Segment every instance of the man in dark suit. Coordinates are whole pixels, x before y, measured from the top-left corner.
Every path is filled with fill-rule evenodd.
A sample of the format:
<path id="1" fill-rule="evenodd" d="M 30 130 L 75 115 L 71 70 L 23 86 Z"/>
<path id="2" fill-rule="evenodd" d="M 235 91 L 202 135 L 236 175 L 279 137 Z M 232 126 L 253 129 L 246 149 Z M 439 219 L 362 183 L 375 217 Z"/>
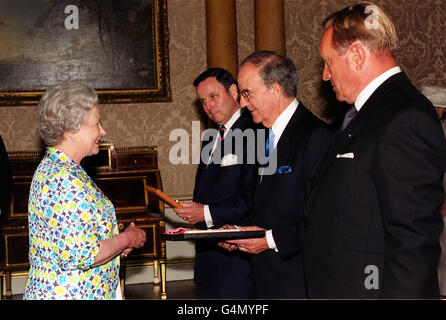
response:
<path id="1" fill-rule="evenodd" d="M 264 238 L 236 240 L 229 243 L 236 244 L 240 251 L 251 253 L 256 290 L 258 298 L 274 299 L 283 298 L 306 298 L 302 256 L 303 218 L 305 187 L 308 176 L 318 157 L 332 138 L 326 124 L 315 116 L 301 103 L 296 100 L 298 75 L 295 66 L 290 59 L 269 51 L 259 51 L 248 56 L 242 63 L 237 77 L 241 94 L 241 104 L 249 109 L 255 123 L 261 123 L 268 129 L 268 153 L 272 155 L 267 166 L 259 169 L 251 219 L 252 227 L 240 227 L 241 230 L 266 230 Z M 236 250 L 236 245 L 220 244 L 229 250 Z M 271 166 L 271 160 L 275 165 Z"/>
<path id="2" fill-rule="evenodd" d="M 202 73 L 194 82 L 198 99 L 209 118 L 219 126 L 219 131 L 212 135 L 212 139 L 208 142 L 203 141 L 202 156 L 197 171 L 193 199 L 192 203 L 182 202 L 183 208 L 173 210 L 182 218 L 202 229 L 211 228 L 219 228 L 226 224 L 242 224 L 247 215 L 252 198 L 253 189 L 255 178 L 255 168 L 253 156 L 248 162 L 247 147 L 247 140 L 237 140 L 235 135 L 251 130 L 251 138 L 255 138 L 251 115 L 240 108 L 237 83 L 233 76 L 228 71 L 214 67 Z M 214 241 L 201 240 L 196 242 L 195 270 L 194 277 L 195 283 L 199 285 L 200 299 L 247 299 L 254 298 L 251 267 L 248 255 L 240 252 L 228 252 L 218 246 Z"/>
<path id="3" fill-rule="evenodd" d="M 338 100 L 351 104 L 356 116 L 352 117 L 347 113 L 345 120 L 353 118 L 337 133 L 310 177 L 305 226 L 304 257 L 308 292 L 311 298 L 439 298 L 437 267 L 440 254 L 439 237 L 442 230 L 442 219 L 438 210 L 444 197 L 442 178 L 446 161 L 446 145 L 441 127 L 432 105 L 411 83 L 397 65 L 394 54 L 397 44 L 397 38 L 393 24 L 379 7 L 368 4 L 360 4 L 343 9 L 328 17 L 324 23 L 325 30 L 320 41 L 320 53 L 325 62 L 322 80 L 330 81 Z"/>

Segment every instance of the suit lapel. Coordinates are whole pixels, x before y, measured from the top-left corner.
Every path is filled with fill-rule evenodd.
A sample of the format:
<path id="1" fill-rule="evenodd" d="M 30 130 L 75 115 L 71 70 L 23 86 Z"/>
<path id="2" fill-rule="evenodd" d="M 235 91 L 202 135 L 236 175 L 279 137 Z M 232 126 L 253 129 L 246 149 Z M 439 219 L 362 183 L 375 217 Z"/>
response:
<path id="1" fill-rule="evenodd" d="M 199 174 L 201 184 L 205 180 L 213 180 L 214 173 L 216 173 L 220 168 L 221 164 L 221 160 L 224 156 L 224 155 L 233 152 L 230 150 L 224 150 L 223 145 L 225 140 L 228 135 L 221 142 L 218 132 L 216 138 L 218 140 L 216 148 L 212 154 L 211 159 L 209 165 L 200 161 L 199 166 L 197 170 L 197 174 Z M 242 110 L 242 112 L 240 116 L 234 123 L 229 130 L 239 129 L 244 130 L 249 120 L 249 115 Z M 202 146 L 202 148 L 209 143 L 214 144 L 215 140 L 207 141 Z"/>
<path id="2" fill-rule="evenodd" d="M 284 130 L 276 147 L 277 157 L 277 165 L 292 165 L 294 152 L 298 146 L 292 144 L 295 140 L 295 135 L 298 135 L 297 131 L 301 127 L 299 124 L 303 116 L 304 106 L 300 104 L 297 108 Z"/>
<path id="3" fill-rule="evenodd" d="M 296 154 L 300 151 L 301 139 L 306 133 L 307 129 L 305 118 L 307 113 L 310 113 L 301 102 L 299 105 L 289 122 L 281 136 L 278 146 L 278 166 L 283 165 L 295 165 L 295 160 Z M 293 170 L 297 170 L 299 168 L 293 168 Z"/>
<path id="4" fill-rule="evenodd" d="M 276 147 L 273 152 L 273 156 L 277 156 L 277 167 L 284 165 L 294 165 L 293 161 L 294 157 L 295 151 L 297 147 L 294 142 L 297 140 L 294 138 L 300 134 L 296 131 L 302 127 L 301 118 L 302 120 L 304 114 L 305 108 L 300 102 L 299 105 L 285 128 L 278 142 Z M 268 192 L 269 188 L 268 182 L 273 180 L 275 175 L 270 176 L 266 175 L 261 178 L 259 174 L 258 183 L 258 187 L 257 196 L 262 197 L 264 192 Z M 297 170 L 294 167 L 293 170 Z"/>
<path id="5" fill-rule="evenodd" d="M 337 154 L 346 147 L 352 138 L 361 130 L 363 126 L 363 122 L 356 118 L 360 116 L 359 112 L 358 114 L 352 121 L 348 127 L 343 131 L 338 131 L 333 138 L 332 142 L 326 150 L 320 159 L 310 178 L 310 186 L 313 186 L 316 182 L 322 178 L 328 168 L 336 157 Z"/>

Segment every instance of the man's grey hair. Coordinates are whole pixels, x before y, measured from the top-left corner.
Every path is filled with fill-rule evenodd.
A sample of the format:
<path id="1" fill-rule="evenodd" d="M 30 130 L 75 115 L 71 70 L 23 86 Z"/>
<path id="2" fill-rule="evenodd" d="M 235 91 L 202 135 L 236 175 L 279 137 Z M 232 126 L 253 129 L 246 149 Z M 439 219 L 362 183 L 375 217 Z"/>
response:
<path id="1" fill-rule="evenodd" d="M 63 82 L 47 89 L 40 100 L 37 108 L 38 124 L 38 133 L 48 146 L 53 146 L 59 143 L 63 138 L 64 133 L 68 131 L 76 132 L 80 129 L 81 125 L 85 119 L 85 113 L 98 104 L 98 97 L 95 91 L 82 82 Z"/>
<path id="2" fill-rule="evenodd" d="M 259 69 L 259 74 L 266 86 L 268 86 L 274 83 L 278 83 L 283 88 L 284 92 L 287 97 L 296 97 L 297 93 L 298 74 L 295 66 L 291 59 L 271 51 L 258 51 L 251 54 L 242 61 L 240 67 L 247 63 L 251 64 Z"/>

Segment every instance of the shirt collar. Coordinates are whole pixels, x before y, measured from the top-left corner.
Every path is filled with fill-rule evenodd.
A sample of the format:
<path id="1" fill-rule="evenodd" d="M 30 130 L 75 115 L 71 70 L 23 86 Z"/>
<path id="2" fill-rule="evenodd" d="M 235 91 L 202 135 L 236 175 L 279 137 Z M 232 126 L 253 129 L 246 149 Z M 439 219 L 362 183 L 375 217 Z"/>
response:
<path id="1" fill-rule="evenodd" d="M 295 98 L 279 116 L 274 123 L 271 128 L 273 131 L 275 137 L 274 140 L 274 147 L 275 147 L 287 125 L 297 108 L 299 103 Z"/>
<path id="2" fill-rule="evenodd" d="M 355 103 L 354 104 L 357 110 L 359 111 L 365 103 L 381 84 L 385 82 L 387 79 L 396 74 L 402 71 L 399 66 L 396 66 L 386 71 L 380 75 L 368 84 L 360 93 L 356 99 Z"/>
<path id="3" fill-rule="evenodd" d="M 224 138 L 233 125 L 238 119 L 241 115 L 241 108 L 239 108 L 232 116 L 230 120 L 224 124 L 225 129 L 224 132 L 224 136 L 223 136 Z M 212 155 L 212 154 L 215 150 L 219 141 L 221 141 L 218 133 L 217 134 L 211 153 L 209 154 Z M 207 165 L 209 164 L 211 160 L 211 156 L 210 156 L 208 160 Z M 218 127 L 221 128 L 222 126 Z"/>
<path id="4" fill-rule="evenodd" d="M 241 108 L 240 108 L 235 112 L 234 113 L 231 118 L 228 122 L 224 124 L 224 126 L 226 129 L 226 130 L 230 129 L 232 126 L 238 119 L 241 115 Z M 226 134 L 227 131 L 224 133 Z"/>

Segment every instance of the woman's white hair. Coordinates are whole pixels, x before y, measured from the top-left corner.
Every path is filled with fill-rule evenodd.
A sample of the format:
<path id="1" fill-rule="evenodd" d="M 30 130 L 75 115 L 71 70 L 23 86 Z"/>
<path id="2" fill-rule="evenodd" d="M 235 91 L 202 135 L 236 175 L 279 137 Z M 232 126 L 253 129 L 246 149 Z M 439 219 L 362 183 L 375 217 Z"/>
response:
<path id="1" fill-rule="evenodd" d="M 84 120 L 85 113 L 98 104 L 98 97 L 95 91 L 82 82 L 64 82 L 51 87 L 45 92 L 40 100 L 37 108 L 38 124 L 38 133 L 48 146 L 53 146 L 60 142 L 63 138 L 64 133 L 68 131 L 78 131 Z"/>

